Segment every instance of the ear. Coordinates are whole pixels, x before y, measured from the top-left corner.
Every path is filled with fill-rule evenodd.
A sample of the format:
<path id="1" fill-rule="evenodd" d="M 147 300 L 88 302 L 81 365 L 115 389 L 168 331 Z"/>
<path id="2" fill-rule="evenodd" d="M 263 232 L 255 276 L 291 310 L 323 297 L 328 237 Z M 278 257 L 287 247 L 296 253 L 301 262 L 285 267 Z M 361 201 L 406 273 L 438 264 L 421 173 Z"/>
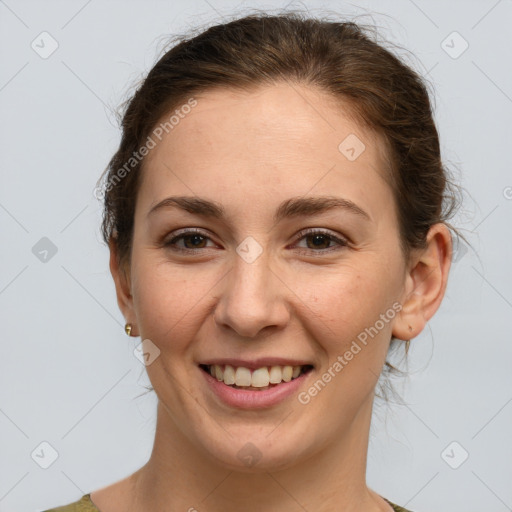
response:
<path id="1" fill-rule="evenodd" d="M 445 224 L 439 223 L 432 226 L 427 235 L 427 248 L 413 251 L 409 264 L 409 268 L 407 272 L 403 295 L 401 299 L 402 308 L 393 326 L 392 335 L 399 339 L 409 340 L 419 334 L 424 328 L 426 324 L 435 313 L 440 305 L 445 293 L 452 256 L 452 238 L 449 230 Z"/>
<path id="2" fill-rule="evenodd" d="M 132 327 L 131 336 L 138 336 L 137 332 L 136 317 L 133 305 L 133 298 L 131 292 L 131 282 L 129 268 L 126 266 L 121 266 L 118 255 L 118 248 L 115 239 L 111 238 L 109 243 L 110 255 L 110 269 L 115 285 L 118 305 L 127 323 L 131 323 Z"/>

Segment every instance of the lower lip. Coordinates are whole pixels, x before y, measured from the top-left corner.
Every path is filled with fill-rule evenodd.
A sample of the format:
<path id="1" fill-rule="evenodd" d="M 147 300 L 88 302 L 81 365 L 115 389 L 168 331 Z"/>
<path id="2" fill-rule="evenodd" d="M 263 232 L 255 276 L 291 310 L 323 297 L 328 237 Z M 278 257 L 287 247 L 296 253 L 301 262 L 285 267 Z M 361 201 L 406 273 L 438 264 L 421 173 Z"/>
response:
<path id="1" fill-rule="evenodd" d="M 200 368 L 198 368 L 205 379 L 210 388 L 221 401 L 232 407 L 247 409 L 259 409 L 269 407 L 278 404 L 297 392 L 300 387 L 312 371 L 312 370 L 288 382 L 283 382 L 278 385 L 265 390 L 260 391 L 239 389 L 229 386 L 218 380 Z"/>

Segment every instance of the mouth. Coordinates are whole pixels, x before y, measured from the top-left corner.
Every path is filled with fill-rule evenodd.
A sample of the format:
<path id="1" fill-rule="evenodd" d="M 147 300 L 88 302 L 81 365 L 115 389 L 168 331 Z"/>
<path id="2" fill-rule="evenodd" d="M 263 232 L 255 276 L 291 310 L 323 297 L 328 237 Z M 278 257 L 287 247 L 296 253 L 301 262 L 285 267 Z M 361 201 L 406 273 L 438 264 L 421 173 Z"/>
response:
<path id="1" fill-rule="evenodd" d="M 278 386 L 283 383 L 290 382 L 313 370 L 313 365 L 309 364 L 301 365 L 297 366 L 287 365 L 264 366 L 253 370 L 245 367 L 239 366 L 211 364 L 199 364 L 199 368 L 217 380 L 232 388 L 237 389 L 251 391 L 264 391 Z"/>

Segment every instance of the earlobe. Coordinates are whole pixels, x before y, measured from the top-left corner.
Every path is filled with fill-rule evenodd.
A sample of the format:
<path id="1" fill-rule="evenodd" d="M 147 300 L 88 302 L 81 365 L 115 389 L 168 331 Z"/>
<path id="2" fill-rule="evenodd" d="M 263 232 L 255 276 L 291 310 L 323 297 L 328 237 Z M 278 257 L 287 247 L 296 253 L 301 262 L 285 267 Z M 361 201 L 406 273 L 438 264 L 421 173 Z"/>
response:
<path id="1" fill-rule="evenodd" d="M 424 328 L 426 324 L 438 309 L 445 294 L 451 262 L 452 250 L 452 241 L 449 229 L 441 222 L 431 227 L 427 236 L 427 247 L 413 252 L 411 256 L 411 266 L 406 276 L 401 310 L 393 326 L 392 334 L 399 339 L 408 340 L 418 335 Z"/>
<path id="2" fill-rule="evenodd" d="M 109 243 L 110 253 L 110 269 L 115 285 L 117 299 L 118 305 L 127 323 L 129 323 L 132 327 L 131 336 L 137 336 L 136 331 L 136 320 L 133 307 L 133 299 L 131 291 L 131 284 L 129 270 L 122 266 L 121 266 L 118 255 L 117 245 L 114 239 L 111 239 Z"/>

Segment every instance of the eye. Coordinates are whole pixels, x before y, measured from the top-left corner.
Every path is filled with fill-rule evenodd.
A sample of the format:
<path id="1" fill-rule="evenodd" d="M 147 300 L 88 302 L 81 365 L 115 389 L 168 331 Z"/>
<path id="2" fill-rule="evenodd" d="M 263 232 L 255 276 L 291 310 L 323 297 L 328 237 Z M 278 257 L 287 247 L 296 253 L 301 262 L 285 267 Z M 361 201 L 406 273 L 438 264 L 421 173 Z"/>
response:
<path id="1" fill-rule="evenodd" d="M 334 250 L 338 250 L 343 247 L 348 246 L 347 240 L 334 235 L 327 231 L 315 229 L 309 229 L 299 233 L 298 241 L 310 238 L 313 240 L 312 245 L 305 251 L 300 251 L 301 253 L 308 254 L 312 252 L 330 252 Z M 178 234 L 163 245 L 179 252 L 194 252 L 206 248 L 205 243 L 211 238 L 205 233 L 196 229 L 189 229 L 178 233 Z M 323 247 L 326 243 L 330 245 L 334 241 L 338 247 Z M 179 247 L 176 242 L 183 240 L 185 247 Z M 187 246 L 189 241 L 192 246 Z"/>
<path id="2" fill-rule="evenodd" d="M 169 247 L 173 250 L 184 252 L 193 252 L 197 249 L 203 249 L 205 240 L 211 240 L 206 234 L 201 231 L 196 229 L 190 230 L 191 229 L 183 231 L 169 241 L 164 243 L 164 247 Z M 185 248 L 177 246 L 176 242 L 180 240 L 184 240 Z M 190 241 L 191 246 L 187 247 L 187 241 Z"/>
<path id="3" fill-rule="evenodd" d="M 309 229 L 300 233 L 298 240 L 303 240 L 312 239 L 312 246 L 308 246 L 308 250 L 299 252 L 306 254 L 310 254 L 312 252 L 330 252 L 339 250 L 343 247 L 348 246 L 348 241 L 343 238 L 338 237 L 327 231 L 315 229 Z M 329 244 L 334 241 L 339 247 L 332 247 L 328 248 L 324 246 Z"/>

